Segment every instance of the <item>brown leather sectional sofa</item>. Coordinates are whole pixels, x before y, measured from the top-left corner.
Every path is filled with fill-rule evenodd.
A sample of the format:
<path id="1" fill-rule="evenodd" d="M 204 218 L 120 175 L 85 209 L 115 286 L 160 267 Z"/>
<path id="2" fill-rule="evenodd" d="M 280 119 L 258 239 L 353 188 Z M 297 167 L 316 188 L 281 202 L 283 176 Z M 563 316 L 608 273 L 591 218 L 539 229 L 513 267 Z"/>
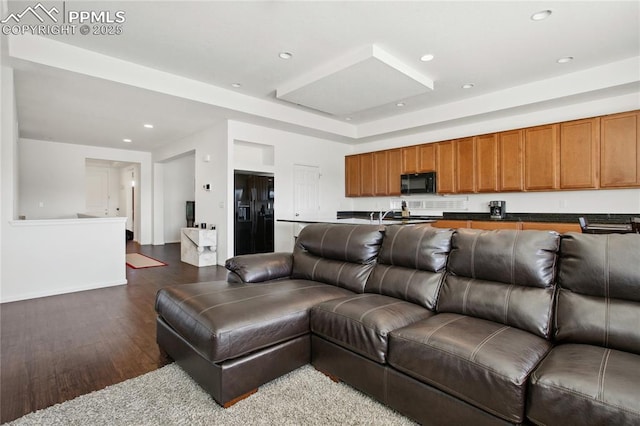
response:
<path id="1" fill-rule="evenodd" d="M 399 226 L 313 224 L 301 230 L 294 252 L 239 256 L 228 260 L 229 282 L 189 284 L 162 289 L 157 294 L 158 344 L 222 405 L 229 405 L 266 382 L 310 362 L 318 369 L 345 382 L 423 424 L 520 424 L 605 425 L 640 424 L 640 235 L 595 235 L 533 231 L 442 230 L 425 225 Z"/>

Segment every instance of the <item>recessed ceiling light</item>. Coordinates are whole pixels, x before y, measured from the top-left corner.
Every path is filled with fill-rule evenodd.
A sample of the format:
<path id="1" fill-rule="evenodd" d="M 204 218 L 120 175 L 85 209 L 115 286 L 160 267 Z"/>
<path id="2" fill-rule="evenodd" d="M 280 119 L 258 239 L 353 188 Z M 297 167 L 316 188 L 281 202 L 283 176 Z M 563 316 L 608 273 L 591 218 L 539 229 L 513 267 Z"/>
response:
<path id="1" fill-rule="evenodd" d="M 405 105 L 405 103 L 403 102 L 400 102 L 396 103 L 396 106 L 399 107 L 404 107 Z"/>
<path id="2" fill-rule="evenodd" d="M 552 14 L 552 10 L 545 10 L 534 13 L 530 18 L 530 19 L 534 21 L 538 21 L 543 20 L 547 18 Z"/>
<path id="3" fill-rule="evenodd" d="M 421 61 L 426 62 L 430 61 L 434 59 L 434 55 L 432 54 L 424 54 L 420 59 Z"/>
<path id="4" fill-rule="evenodd" d="M 231 86 L 235 88 L 240 88 L 242 85 L 239 83 L 232 83 Z"/>
<path id="5" fill-rule="evenodd" d="M 145 124 L 143 125 L 144 127 L 150 129 L 155 127 L 151 124 Z"/>
<path id="6" fill-rule="evenodd" d="M 468 83 L 461 86 L 464 89 L 469 89 L 474 87 L 474 84 L 470 83 Z"/>
<path id="7" fill-rule="evenodd" d="M 574 58 L 570 56 L 566 56 L 568 57 L 563 57 L 558 59 L 557 62 L 557 63 L 562 64 L 566 63 L 571 62 Z"/>
<path id="8" fill-rule="evenodd" d="M 131 143 L 132 141 L 132 140 L 128 138 L 124 138 L 122 141 L 127 143 Z"/>
<path id="9" fill-rule="evenodd" d="M 282 59 L 288 59 L 292 58 L 293 54 L 288 52 L 280 52 L 278 56 Z"/>

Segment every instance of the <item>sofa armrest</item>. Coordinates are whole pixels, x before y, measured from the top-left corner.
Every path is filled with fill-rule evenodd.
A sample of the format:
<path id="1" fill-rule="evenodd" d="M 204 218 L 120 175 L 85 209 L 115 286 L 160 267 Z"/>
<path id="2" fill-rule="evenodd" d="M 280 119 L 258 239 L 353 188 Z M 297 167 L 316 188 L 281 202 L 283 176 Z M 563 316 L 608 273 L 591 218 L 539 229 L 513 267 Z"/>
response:
<path id="1" fill-rule="evenodd" d="M 243 255 L 236 256 L 226 260 L 225 266 L 230 272 L 227 279 L 230 282 L 236 282 L 255 283 L 284 278 L 291 276 L 293 264 L 293 257 L 291 253 L 279 253 L 267 253 Z"/>

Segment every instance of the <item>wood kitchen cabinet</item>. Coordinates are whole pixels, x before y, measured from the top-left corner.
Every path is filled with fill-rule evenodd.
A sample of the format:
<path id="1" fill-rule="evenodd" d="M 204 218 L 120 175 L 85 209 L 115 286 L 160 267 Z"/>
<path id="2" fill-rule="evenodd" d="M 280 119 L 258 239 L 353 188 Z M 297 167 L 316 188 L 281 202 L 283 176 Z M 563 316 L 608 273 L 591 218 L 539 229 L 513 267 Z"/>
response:
<path id="1" fill-rule="evenodd" d="M 553 124 L 551 125 L 539 126 L 525 129 L 524 133 L 525 185 L 525 190 L 554 190 L 559 188 L 559 175 L 558 171 L 559 167 L 558 142 L 559 124 Z"/>
<path id="2" fill-rule="evenodd" d="M 455 141 L 448 141 L 444 142 L 440 142 L 436 144 L 436 167 L 437 191 L 439 194 L 452 193 L 456 193 L 456 182 Z"/>
<path id="3" fill-rule="evenodd" d="M 524 188 L 524 169 L 523 165 L 524 145 L 524 130 L 512 130 L 498 133 L 497 137 L 498 145 L 498 191 L 522 191 Z"/>
<path id="4" fill-rule="evenodd" d="M 373 161 L 374 167 L 373 178 L 374 186 L 373 191 L 373 195 L 379 196 L 388 195 L 388 186 L 387 163 L 387 151 L 379 151 L 373 153 Z"/>
<path id="5" fill-rule="evenodd" d="M 610 115 L 601 117 L 600 179 L 600 186 L 604 188 L 627 187 L 640 186 L 640 111 Z"/>
<path id="6" fill-rule="evenodd" d="M 518 230 L 521 226 L 521 222 L 505 221 L 482 221 L 472 220 L 470 224 L 470 228 L 475 229 L 491 230 L 502 229 L 507 229 Z"/>
<path id="7" fill-rule="evenodd" d="M 438 220 L 432 224 L 433 227 L 442 228 L 449 228 L 453 229 L 462 228 L 469 228 L 472 221 L 466 220 Z"/>
<path id="8" fill-rule="evenodd" d="M 402 169 L 401 174 L 405 174 L 429 172 L 436 171 L 436 144 L 432 143 L 406 147 L 401 148 L 402 156 Z"/>
<path id="9" fill-rule="evenodd" d="M 559 233 L 574 232 L 581 232 L 580 224 L 576 223 L 567 223 L 545 222 L 522 222 L 522 230 L 533 230 L 554 231 Z"/>
<path id="10" fill-rule="evenodd" d="M 476 159 L 475 138 L 470 137 L 456 140 L 454 144 L 455 150 L 455 171 L 456 183 L 455 188 L 457 193 L 472 193 L 476 191 Z"/>
<path id="11" fill-rule="evenodd" d="M 428 144 L 418 145 L 418 166 L 417 170 L 419 173 L 436 171 L 436 144 L 432 143 Z"/>
<path id="12" fill-rule="evenodd" d="M 345 193 L 347 197 L 400 195 L 400 174 L 437 171 L 437 192 L 441 194 L 537 191 L 640 187 L 640 110 L 622 113 L 514 130 L 447 141 L 417 145 L 349 156 L 345 156 Z"/>
<path id="13" fill-rule="evenodd" d="M 593 189 L 598 188 L 600 136 L 600 118 L 587 119 L 560 123 L 560 189 Z"/>
<path id="14" fill-rule="evenodd" d="M 359 154 L 360 162 L 360 196 L 374 196 L 374 188 L 375 184 L 374 179 L 375 174 L 374 159 L 374 152 L 370 153 Z"/>
<path id="15" fill-rule="evenodd" d="M 402 156 L 401 149 L 392 149 L 387 151 L 387 182 L 388 190 L 387 195 L 401 195 L 401 176 Z"/>
<path id="16" fill-rule="evenodd" d="M 360 155 L 351 155 L 349 156 L 345 156 L 345 196 L 349 197 L 353 197 L 360 196 Z"/>
<path id="17" fill-rule="evenodd" d="M 486 221 L 476 220 L 439 220 L 431 225 L 439 228 L 449 228 L 453 229 L 460 228 L 467 228 L 489 230 L 502 229 L 525 230 L 531 230 L 554 231 L 559 233 L 574 232 L 582 232 L 578 223 L 573 223 L 530 222 L 508 221 L 500 221 L 490 220 Z"/>
<path id="18" fill-rule="evenodd" d="M 493 134 L 478 136 L 475 139 L 476 161 L 476 188 L 477 192 L 498 192 L 498 174 L 499 170 L 498 163 L 498 143 L 497 134 Z"/>
<path id="19" fill-rule="evenodd" d="M 410 146 L 401 148 L 401 158 L 402 165 L 401 170 L 401 174 L 409 174 L 418 172 L 418 146 Z"/>

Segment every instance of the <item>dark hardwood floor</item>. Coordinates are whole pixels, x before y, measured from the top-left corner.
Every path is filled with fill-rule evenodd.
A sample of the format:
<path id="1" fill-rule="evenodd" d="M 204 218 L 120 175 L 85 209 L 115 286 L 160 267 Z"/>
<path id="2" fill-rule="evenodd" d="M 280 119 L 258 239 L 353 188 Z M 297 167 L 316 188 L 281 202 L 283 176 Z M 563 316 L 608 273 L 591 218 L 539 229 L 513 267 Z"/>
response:
<path id="1" fill-rule="evenodd" d="M 158 349 L 156 341 L 154 301 L 157 290 L 165 286 L 195 282 L 222 280 L 226 278 L 226 269 L 216 266 L 199 268 L 180 262 L 180 245 L 144 246 L 129 241 L 126 252 L 139 252 L 168 263 L 168 266 L 144 269 L 127 268 L 127 285 L 8 303 L 0 304 L 0 424 L 10 421 L 29 413 L 143 374 L 156 369 L 170 362 Z"/>

